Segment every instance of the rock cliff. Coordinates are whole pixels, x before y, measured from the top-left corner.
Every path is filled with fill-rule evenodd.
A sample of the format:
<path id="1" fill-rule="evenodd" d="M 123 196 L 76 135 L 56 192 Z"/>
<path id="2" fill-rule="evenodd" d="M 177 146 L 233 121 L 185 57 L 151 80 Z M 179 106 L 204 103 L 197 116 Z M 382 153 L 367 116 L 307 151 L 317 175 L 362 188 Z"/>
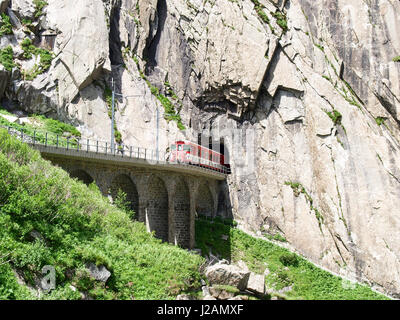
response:
<path id="1" fill-rule="evenodd" d="M 2 0 L 0 9 L 3 13 L 0 42 L 2 65 L 0 71 L 2 104 L 8 108 L 46 114 L 66 120 L 77 126 L 86 138 L 110 139 L 109 100 L 111 77 L 119 93 L 116 126 L 124 144 L 145 146 L 156 145 L 157 108 L 160 113 L 160 146 L 164 151 L 173 140 L 184 137 L 197 140 L 198 132 L 213 134 L 216 129 L 233 128 L 255 138 L 254 148 L 245 145 L 246 135 L 236 141 L 224 139 L 223 143 L 229 152 L 232 172 L 226 185 L 225 206 L 249 230 L 282 235 L 294 249 L 315 263 L 347 277 L 367 282 L 379 290 L 400 297 L 400 219 L 398 207 L 400 196 L 400 88 L 399 84 L 400 70 L 400 3 L 396 0 L 217 0 L 22 0 Z M 13 65 L 7 69 L 3 54 L 9 45 L 13 50 Z M 52 54 L 51 65 L 46 65 L 46 52 L 29 47 L 29 43 Z M 254 171 L 243 165 L 245 158 L 254 160 Z M 12 31 L 2 27 L 11 24 Z"/>

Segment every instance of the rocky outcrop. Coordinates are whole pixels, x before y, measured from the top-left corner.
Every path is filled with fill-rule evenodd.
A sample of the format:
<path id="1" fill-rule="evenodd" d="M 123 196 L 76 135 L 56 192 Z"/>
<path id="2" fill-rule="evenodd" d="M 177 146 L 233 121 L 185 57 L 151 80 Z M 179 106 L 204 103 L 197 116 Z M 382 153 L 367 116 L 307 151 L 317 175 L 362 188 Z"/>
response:
<path id="1" fill-rule="evenodd" d="M 172 141 L 184 138 L 197 141 L 199 132 L 216 136 L 218 129 L 233 128 L 244 135 L 235 141 L 226 136 L 223 142 L 228 151 L 232 172 L 225 188 L 225 205 L 247 230 L 282 235 L 294 249 L 315 263 L 347 277 L 368 283 L 380 290 L 395 296 L 400 296 L 400 221 L 396 213 L 400 190 L 399 152 L 400 148 L 400 88 L 399 84 L 400 64 L 395 58 L 400 55 L 399 20 L 400 5 L 398 1 L 327 0 L 322 2 L 307 0 L 211 1 L 85 0 L 67 1 L 49 0 L 42 16 L 34 21 L 30 37 L 38 47 L 50 46 L 54 56 L 50 69 L 32 81 L 24 80 L 16 67 L 12 72 L 0 70 L 0 92 L 7 101 L 18 102 L 25 111 L 50 114 L 78 125 L 84 137 L 110 140 L 110 121 L 106 96 L 113 77 L 118 96 L 116 122 L 124 143 L 144 147 L 155 145 L 158 126 L 160 149 L 165 150 Z M 26 36 L 21 18 L 32 16 L 32 0 L 12 1 L 13 35 L 1 36 L 0 47 L 13 46 L 17 64 L 34 63 L 18 58 L 23 53 L 19 45 Z M 168 98 L 179 112 L 185 131 L 178 130 L 175 121 L 165 121 L 159 93 Z M 255 140 L 246 147 L 247 134 Z"/>

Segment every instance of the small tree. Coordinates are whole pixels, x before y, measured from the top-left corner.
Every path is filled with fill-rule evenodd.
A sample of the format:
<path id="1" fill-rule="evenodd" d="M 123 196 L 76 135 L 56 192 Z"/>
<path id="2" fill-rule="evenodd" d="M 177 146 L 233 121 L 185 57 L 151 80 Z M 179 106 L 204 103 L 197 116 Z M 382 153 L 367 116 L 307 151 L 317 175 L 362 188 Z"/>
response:
<path id="1" fill-rule="evenodd" d="M 128 216 L 132 219 L 134 219 L 136 214 L 132 208 L 131 202 L 127 199 L 127 194 L 120 189 L 119 188 L 116 196 L 113 202 L 116 207 L 122 210 L 127 213 Z"/>

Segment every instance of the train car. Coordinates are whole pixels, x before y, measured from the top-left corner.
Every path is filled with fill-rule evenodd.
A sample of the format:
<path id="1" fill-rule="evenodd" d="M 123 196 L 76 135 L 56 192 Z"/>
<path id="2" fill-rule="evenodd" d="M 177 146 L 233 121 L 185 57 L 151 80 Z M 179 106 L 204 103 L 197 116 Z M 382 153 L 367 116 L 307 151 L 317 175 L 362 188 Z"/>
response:
<path id="1" fill-rule="evenodd" d="M 170 156 L 170 162 L 187 163 L 192 165 L 196 165 L 213 169 L 219 171 L 225 171 L 229 169 L 229 165 L 225 164 L 225 160 L 224 155 L 215 151 L 200 145 L 194 143 L 189 141 L 177 141 L 171 145 Z"/>

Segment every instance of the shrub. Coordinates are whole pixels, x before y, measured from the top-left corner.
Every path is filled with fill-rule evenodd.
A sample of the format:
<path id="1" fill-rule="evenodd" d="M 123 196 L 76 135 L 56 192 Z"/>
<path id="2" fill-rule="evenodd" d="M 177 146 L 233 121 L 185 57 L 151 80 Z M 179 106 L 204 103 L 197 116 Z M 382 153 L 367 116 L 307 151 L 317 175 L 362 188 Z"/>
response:
<path id="1" fill-rule="evenodd" d="M 291 285 L 293 282 L 290 278 L 289 273 L 285 270 L 278 270 L 276 273 L 278 280 L 282 285 L 286 287 L 287 286 Z"/>
<path id="2" fill-rule="evenodd" d="M 394 57 L 393 60 L 395 62 L 400 62 L 400 56 L 396 56 L 398 57 Z"/>
<path id="3" fill-rule="evenodd" d="M 10 17 L 4 13 L 2 13 L 1 16 L 1 17 L 0 36 L 12 34 L 13 33 L 11 21 L 10 23 Z"/>
<path id="4" fill-rule="evenodd" d="M 44 7 L 48 5 L 48 3 L 46 1 L 42 0 L 33 0 L 33 2 L 35 6 L 35 11 L 34 16 L 36 19 L 43 15 L 43 11 L 42 11 Z"/>
<path id="5" fill-rule="evenodd" d="M 380 126 L 385 123 L 385 118 L 381 117 L 376 117 L 378 118 L 375 118 L 376 123 Z"/>
<path id="6" fill-rule="evenodd" d="M 281 28 L 285 33 L 288 29 L 287 22 L 287 16 L 282 13 L 278 11 L 274 13 L 271 14 L 276 18 L 277 25 L 278 24 Z"/>
<path id="7" fill-rule="evenodd" d="M 118 208 L 122 210 L 132 219 L 134 219 L 135 215 L 135 212 L 132 210 L 130 201 L 128 200 L 127 199 L 127 194 L 120 189 L 119 189 L 117 193 L 116 198 L 114 201 L 114 205 Z"/>
<path id="8" fill-rule="evenodd" d="M 0 63 L 4 66 L 6 70 L 11 71 L 15 65 L 13 59 L 13 50 L 11 46 L 9 46 L 1 50 L 0 51 Z"/>
<path id="9" fill-rule="evenodd" d="M 24 51 L 23 55 L 25 59 L 31 59 L 33 55 L 40 56 L 40 60 L 39 65 L 35 64 L 33 68 L 27 71 L 23 71 L 24 76 L 25 80 L 31 80 L 35 79 L 38 75 L 43 73 L 49 69 L 51 65 L 52 59 L 53 61 L 53 56 L 52 52 L 42 48 L 38 48 L 34 46 L 29 38 L 27 38 L 22 41 L 21 46 Z"/>
<path id="10" fill-rule="evenodd" d="M 279 260 L 283 265 L 288 266 L 297 266 L 298 264 L 298 259 L 296 254 L 292 253 L 284 253 L 279 258 Z"/>
<path id="11" fill-rule="evenodd" d="M 21 43 L 21 48 L 22 48 L 24 52 L 23 55 L 24 59 L 31 59 L 33 54 L 35 53 L 36 49 L 36 48 L 32 43 L 32 42 L 29 38 L 25 38 Z"/>

